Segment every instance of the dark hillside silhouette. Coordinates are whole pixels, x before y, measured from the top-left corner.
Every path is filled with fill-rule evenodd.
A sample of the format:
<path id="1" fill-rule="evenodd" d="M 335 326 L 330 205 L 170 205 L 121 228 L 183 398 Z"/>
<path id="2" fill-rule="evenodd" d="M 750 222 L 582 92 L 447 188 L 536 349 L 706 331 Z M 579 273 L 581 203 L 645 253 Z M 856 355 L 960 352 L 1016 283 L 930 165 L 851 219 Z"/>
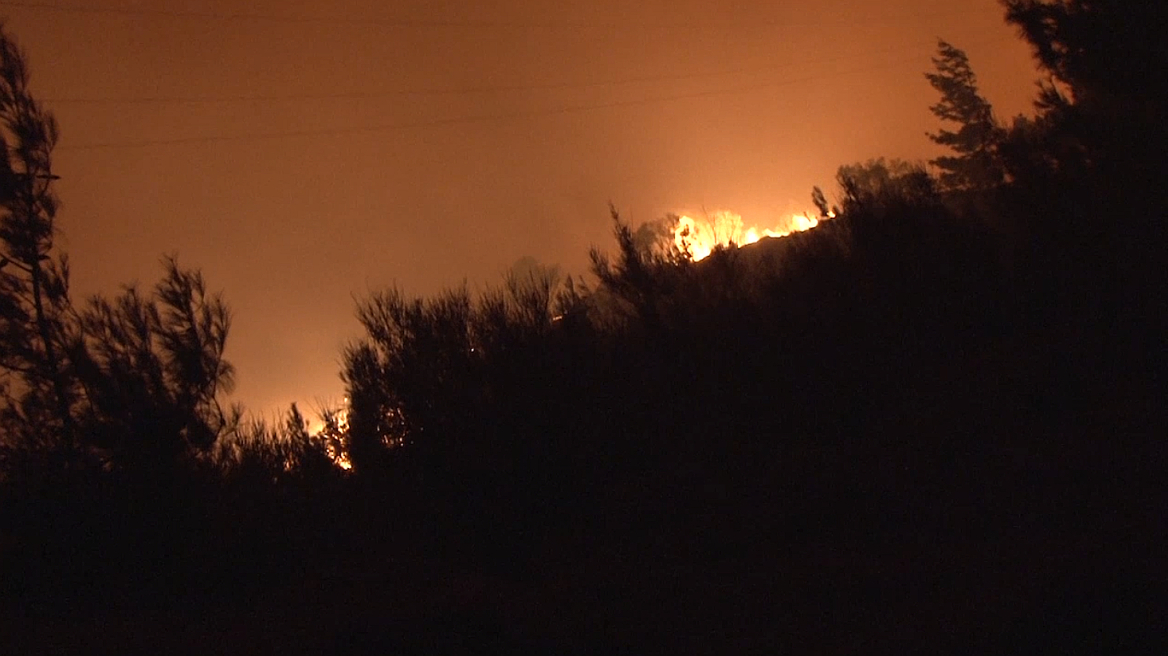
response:
<path id="1" fill-rule="evenodd" d="M 1151 152 L 1165 143 L 1144 117 L 1159 79 L 1108 70 L 1125 64 L 1096 26 L 1138 36 L 1151 15 L 1104 2 L 1008 2 L 1008 19 L 1019 25 L 1050 74 L 1033 117 L 999 125 L 962 50 L 942 41 L 932 79 L 940 95 L 937 141 L 953 150 L 929 168 L 886 158 L 839 167 L 834 198 L 815 188 L 816 229 L 691 259 L 659 223 L 634 228 L 613 209 L 614 249 L 593 248 L 589 277 L 572 279 L 540 266 L 513 270 L 498 286 L 474 295 L 465 286 L 424 298 L 391 289 L 370 293 L 356 309 L 364 333 L 341 353 L 347 403 L 328 412 L 326 429 L 313 435 L 295 405 L 277 425 L 243 422 L 227 400 L 233 371 L 223 357 L 231 314 L 198 274 L 169 259 L 152 294 L 132 288 L 79 305 L 69 298 L 67 261 L 53 248 L 52 117 L 28 96 L 24 63 L 5 34 L 1 103 L 6 153 L 0 294 L 3 384 L 0 525 L 0 645 L 15 653 L 713 653 L 1004 652 L 1026 647 L 1092 653 L 1137 652 L 1163 613 L 1164 393 L 1163 196 Z M 1131 47 L 1153 58 L 1158 40 Z"/>

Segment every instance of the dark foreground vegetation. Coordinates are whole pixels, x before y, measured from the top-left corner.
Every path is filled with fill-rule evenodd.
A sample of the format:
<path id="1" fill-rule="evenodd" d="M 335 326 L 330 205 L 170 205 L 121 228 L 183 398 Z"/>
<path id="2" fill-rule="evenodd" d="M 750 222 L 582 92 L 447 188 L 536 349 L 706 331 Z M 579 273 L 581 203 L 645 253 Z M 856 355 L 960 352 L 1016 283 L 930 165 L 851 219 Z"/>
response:
<path id="1" fill-rule="evenodd" d="M 56 205 L 49 162 L 57 130 L 49 114 L 29 97 L 20 52 L 4 37 L 0 105 L 4 134 L 0 284 L 0 472 L 0 648 L 6 653 L 712 653 L 1035 652 L 1122 653 L 1139 652 L 1165 618 L 1165 275 L 1164 20 L 1156 3 L 1011 0 L 1006 7 L 1051 78 L 1041 88 L 1037 117 L 1002 125 L 979 96 L 963 52 L 943 43 L 931 75 L 947 130 L 931 136 L 953 150 L 933 171 L 880 161 L 840 169 L 837 208 L 815 190 L 823 224 L 811 231 L 741 249 L 720 249 L 699 263 L 615 219 L 616 252 L 594 252 L 591 281 L 558 281 L 549 271 L 518 274 L 479 298 L 459 289 L 425 300 L 386 291 L 359 304 L 366 336 L 345 350 L 342 370 L 350 401 L 314 436 L 294 408 L 284 426 L 247 425 L 224 402 L 232 372 L 222 356 L 230 315 L 197 274 L 169 260 L 158 288 L 80 304 L 69 298 L 67 261 L 52 248 Z"/>

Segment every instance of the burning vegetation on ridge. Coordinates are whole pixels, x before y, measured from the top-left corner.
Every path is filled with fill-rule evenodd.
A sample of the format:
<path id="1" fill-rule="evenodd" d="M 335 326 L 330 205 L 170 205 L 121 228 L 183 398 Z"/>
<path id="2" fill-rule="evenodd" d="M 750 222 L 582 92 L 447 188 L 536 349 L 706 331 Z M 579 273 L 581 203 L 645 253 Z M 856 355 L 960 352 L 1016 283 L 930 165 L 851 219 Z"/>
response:
<path id="1" fill-rule="evenodd" d="M 1162 257 L 1168 251 L 1164 76 L 1138 73 L 1166 69 L 1161 2 L 1006 0 L 1007 19 L 1029 41 L 1046 76 L 1034 117 L 997 122 L 962 51 L 942 41 L 929 81 L 942 98 L 933 111 L 945 128 L 930 137 L 949 150 L 926 168 L 883 159 L 839 168 L 835 207 L 816 188 L 811 198 L 819 213 L 757 226 L 730 212 L 674 217 L 635 229 L 613 212 L 613 247 L 593 250 L 589 275 L 563 277 L 552 267 L 531 267 L 476 295 L 463 286 L 422 298 L 387 288 L 357 300 L 360 333 L 339 355 L 346 400 L 313 431 L 294 405 L 282 424 L 248 423 L 229 401 L 234 370 L 224 356 L 232 314 L 199 274 L 168 258 L 158 284 L 74 304 L 67 260 L 56 246 L 55 119 L 29 92 L 24 56 L 0 30 L 0 551 L 0 651 L 7 653 L 704 653 L 1007 652 L 1031 643 L 1056 651 L 1136 652 L 1162 613 L 1166 413 L 1162 355 L 1168 320 Z"/>

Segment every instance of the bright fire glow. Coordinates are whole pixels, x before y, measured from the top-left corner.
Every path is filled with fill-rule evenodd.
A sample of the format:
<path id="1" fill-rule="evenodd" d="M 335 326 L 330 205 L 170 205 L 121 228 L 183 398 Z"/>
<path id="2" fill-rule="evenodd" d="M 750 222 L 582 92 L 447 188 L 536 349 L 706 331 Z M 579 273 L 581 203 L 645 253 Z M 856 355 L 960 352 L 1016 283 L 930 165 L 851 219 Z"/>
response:
<path id="1" fill-rule="evenodd" d="M 768 227 L 746 226 L 741 216 L 733 212 L 719 211 L 708 215 L 706 219 L 695 219 L 686 215 L 681 215 L 673 231 L 674 243 L 679 250 L 690 255 L 694 261 L 704 259 L 719 245 L 727 247 L 740 246 L 754 243 L 765 237 L 783 237 L 795 232 L 805 231 L 818 226 L 819 218 L 802 215 L 794 215 L 784 222 Z"/>
<path id="2" fill-rule="evenodd" d="M 341 442 L 347 435 L 349 428 L 348 415 L 349 417 L 348 397 L 345 397 L 343 404 L 335 409 L 334 422 L 332 427 L 321 418 L 312 423 L 309 428 L 309 433 L 316 438 L 324 441 L 326 453 L 335 465 L 345 470 L 352 470 L 352 464 L 344 450 Z"/>
<path id="3" fill-rule="evenodd" d="M 776 238 L 812 229 L 820 223 L 820 218 L 799 214 L 790 216 L 787 220 L 769 227 L 747 226 L 739 214 L 727 211 L 719 211 L 708 215 L 703 219 L 696 219 L 682 214 L 673 228 L 674 245 L 682 252 L 687 253 L 695 262 L 708 257 L 717 246 L 733 247 L 756 243 L 766 237 Z M 326 441 L 326 449 L 329 456 L 338 467 L 347 470 L 352 469 L 352 465 L 338 443 L 328 434 L 335 431 L 337 439 L 348 432 L 348 397 L 335 414 L 336 423 L 330 432 L 324 421 L 313 422 L 309 433 Z M 387 440 L 387 446 L 403 446 L 406 440 L 400 438 Z M 563 316 L 556 315 L 552 321 L 559 321 Z M 829 213 L 826 218 L 833 218 L 835 213 Z"/>

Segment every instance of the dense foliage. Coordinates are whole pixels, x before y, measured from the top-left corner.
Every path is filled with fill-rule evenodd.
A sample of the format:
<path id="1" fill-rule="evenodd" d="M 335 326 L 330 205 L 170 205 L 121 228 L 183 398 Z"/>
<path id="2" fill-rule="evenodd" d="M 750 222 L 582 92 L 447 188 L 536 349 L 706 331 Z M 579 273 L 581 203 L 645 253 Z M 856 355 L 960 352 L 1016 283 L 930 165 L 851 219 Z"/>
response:
<path id="1" fill-rule="evenodd" d="M 890 648 L 999 652 L 1021 644 L 1125 653 L 1154 625 L 1164 493 L 1164 218 L 1160 76 L 1131 73 L 1164 57 L 1147 11 L 1117 2 L 1010 0 L 1006 8 L 1049 74 L 1032 117 L 1001 125 L 979 93 L 966 54 L 944 42 L 929 78 L 941 95 L 937 141 L 953 149 L 933 170 L 885 159 L 840 168 L 834 208 L 816 188 L 819 228 L 693 261 L 651 226 L 634 229 L 613 212 L 615 252 L 594 251 L 588 281 L 530 267 L 477 297 L 463 288 L 420 299 L 390 288 L 357 305 L 364 334 L 341 354 L 349 404 L 329 412 L 326 430 L 313 436 L 295 406 L 283 426 L 248 425 L 223 405 L 233 372 L 222 356 L 230 314 L 197 273 L 165 260 L 166 274 L 150 296 L 133 288 L 75 307 L 68 295 L 68 264 L 53 248 L 55 208 L 50 161 L 57 125 L 28 94 L 24 60 L 5 35 L 0 100 L 5 153 L 0 296 L 3 470 L 0 504 L 0 632 L 20 651 L 226 650 L 232 653 L 415 652 L 799 651 L 841 654 Z M 1119 47 L 1105 32 L 1118 29 L 1133 40 Z"/>

